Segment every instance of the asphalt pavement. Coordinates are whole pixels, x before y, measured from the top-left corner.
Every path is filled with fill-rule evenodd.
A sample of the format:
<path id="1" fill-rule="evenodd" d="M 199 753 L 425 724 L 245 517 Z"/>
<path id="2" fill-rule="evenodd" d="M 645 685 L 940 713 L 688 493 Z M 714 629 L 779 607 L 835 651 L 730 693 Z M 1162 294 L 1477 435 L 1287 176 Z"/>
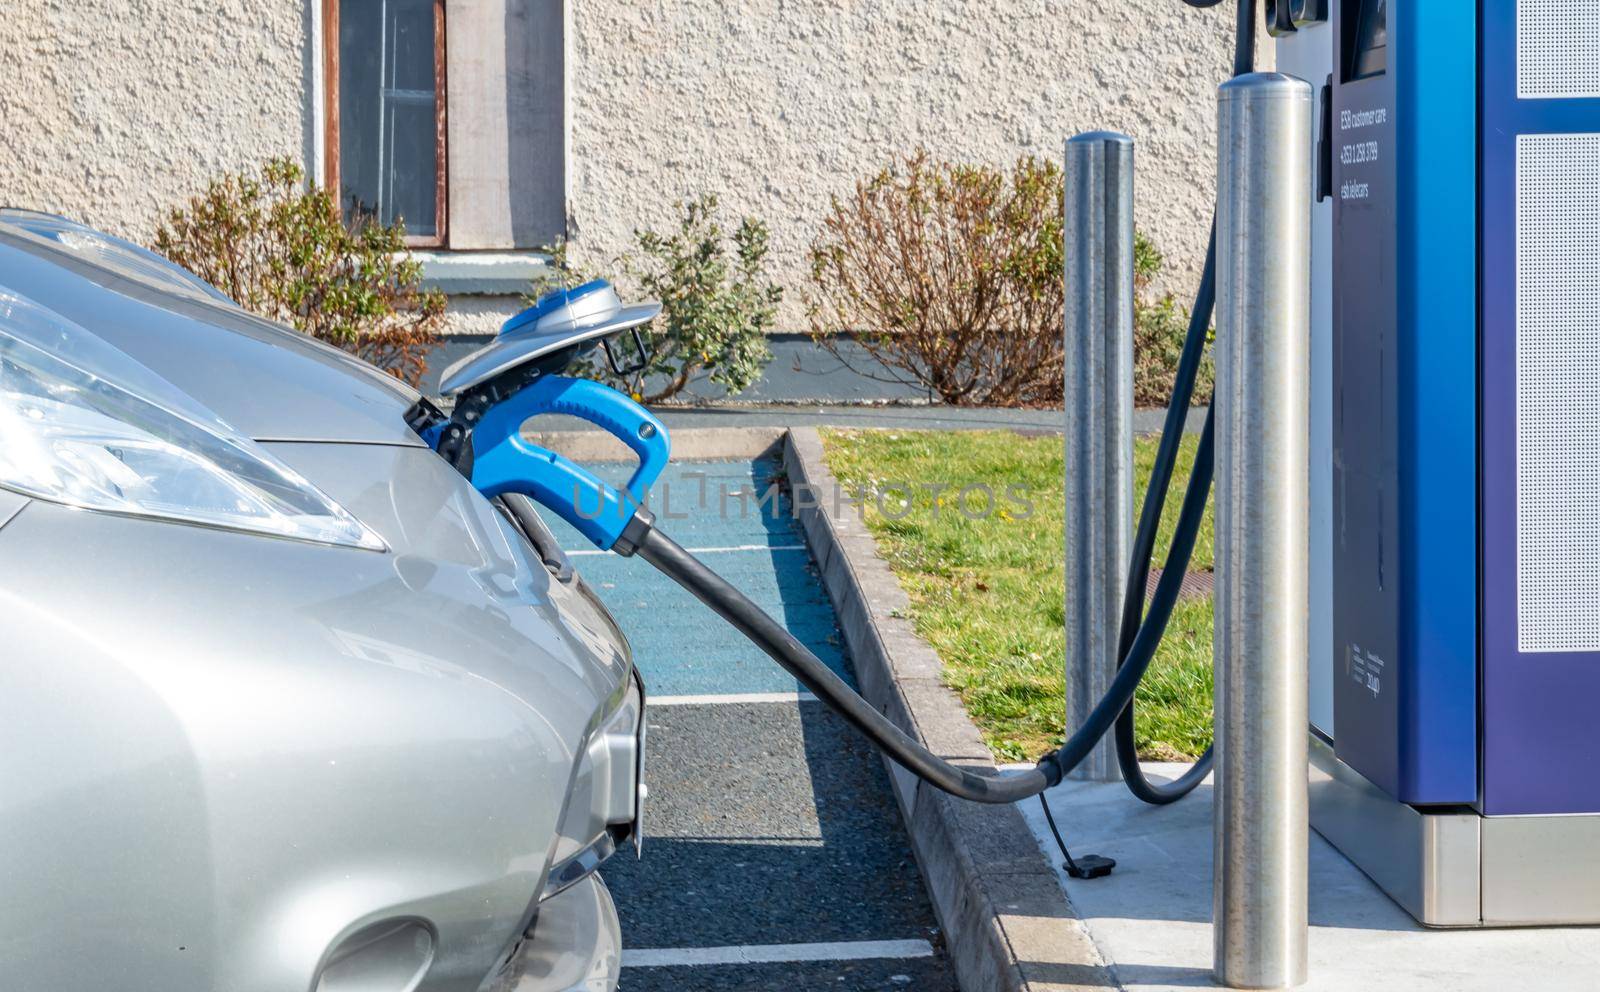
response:
<path id="1" fill-rule="evenodd" d="M 880 759 L 853 731 L 721 620 L 642 561 L 594 553 L 576 533 L 552 518 L 551 525 L 626 632 L 647 687 L 646 805 L 644 854 L 619 853 L 601 870 L 620 910 L 624 943 L 622 992 L 661 990 L 899 990 L 953 992 L 957 988 Z M 728 577 L 844 677 L 852 678 L 835 619 L 786 498 L 758 508 L 756 498 L 778 479 L 776 459 L 674 463 L 651 495 L 659 526 Z M 617 482 L 630 466 L 606 466 Z"/>

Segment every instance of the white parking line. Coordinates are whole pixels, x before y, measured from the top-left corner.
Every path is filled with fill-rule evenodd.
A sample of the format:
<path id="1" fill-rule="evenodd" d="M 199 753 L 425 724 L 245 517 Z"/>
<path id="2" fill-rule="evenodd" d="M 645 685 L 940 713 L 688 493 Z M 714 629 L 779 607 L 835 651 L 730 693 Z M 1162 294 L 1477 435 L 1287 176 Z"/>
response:
<path id="1" fill-rule="evenodd" d="M 778 545 L 749 544 L 747 545 L 700 547 L 684 549 L 694 554 L 701 554 L 762 551 L 767 552 L 808 550 L 805 544 Z M 595 549 L 577 549 L 564 552 L 569 557 L 606 555 L 612 552 Z"/>
<path id="2" fill-rule="evenodd" d="M 925 958 L 933 957 L 933 949 L 926 940 L 888 940 L 765 945 L 752 945 L 694 948 L 641 949 L 623 948 L 622 967 L 651 967 L 842 961 L 853 960 Z"/>
<path id="3" fill-rule="evenodd" d="M 817 697 L 809 692 L 798 691 L 792 692 L 725 694 L 646 696 L 647 707 L 730 704 L 740 703 L 813 702 L 817 701 Z"/>

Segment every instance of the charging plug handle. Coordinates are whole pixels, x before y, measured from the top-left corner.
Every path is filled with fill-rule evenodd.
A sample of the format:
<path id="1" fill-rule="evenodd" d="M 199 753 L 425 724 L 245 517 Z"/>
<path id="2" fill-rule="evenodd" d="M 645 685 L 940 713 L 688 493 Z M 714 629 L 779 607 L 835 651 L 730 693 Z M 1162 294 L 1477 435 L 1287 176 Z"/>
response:
<path id="1" fill-rule="evenodd" d="M 540 377 L 490 406 L 473 397 L 465 397 L 463 403 L 478 403 L 478 407 L 458 412 L 443 429 L 437 446 L 443 455 L 465 426 L 470 461 L 459 451 L 452 460 L 487 498 L 521 492 L 567 521 L 602 551 L 612 549 L 670 459 L 670 435 L 661 421 L 630 398 L 595 381 L 550 375 Z M 542 414 L 561 414 L 576 417 L 603 429 L 630 449 L 640 461 L 628 481 L 622 488 L 612 486 L 578 464 L 527 439 L 521 431 L 528 420 Z"/>

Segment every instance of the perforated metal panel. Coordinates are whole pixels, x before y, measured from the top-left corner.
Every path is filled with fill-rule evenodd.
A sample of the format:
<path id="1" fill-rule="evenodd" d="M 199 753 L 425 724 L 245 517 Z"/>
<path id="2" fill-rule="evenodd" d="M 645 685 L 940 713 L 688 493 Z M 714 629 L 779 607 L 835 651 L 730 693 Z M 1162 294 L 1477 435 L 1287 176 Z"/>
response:
<path id="1" fill-rule="evenodd" d="M 1600 134 L 1519 135 L 1517 146 L 1517 297 L 1516 306 L 1518 639 L 1520 652 L 1600 651 Z"/>
<path id="2" fill-rule="evenodd" d="M 1523 99 L 1600 97 L 1600 5 L 1591 0 L 1519 0 L 1517 11 L 1517 56 L 1518 96 Z"/>

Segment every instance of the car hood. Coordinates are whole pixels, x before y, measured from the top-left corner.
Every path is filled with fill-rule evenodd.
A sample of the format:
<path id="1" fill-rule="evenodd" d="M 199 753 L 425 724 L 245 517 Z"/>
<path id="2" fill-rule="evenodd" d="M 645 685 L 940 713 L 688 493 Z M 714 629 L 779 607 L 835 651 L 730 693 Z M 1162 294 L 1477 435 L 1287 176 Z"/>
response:
<path id="1" fill-rule="evenodd" d="M 79 508 L 0 489 L 0 669 L 9 690 L 0 696 L 0 872 L 19 911 L 0 918 L 8 943 L 7 970 L 31 977 L 28 987 L 65 987 L 84 962 L 59 952 L 63 932 L 110 934 L 88 953 L 95 961 L 138 961 L 139 988 L 307 989 L 326 951 L 377 921 L 426 920 L 448 969 L 437 986 L 474 987 L 527 925 L 562 834 L 564 808 L 578 791 L 591 739 L 628 698 L 632 659 L 609 617 L 580 584 L 554 578 L 511 522 L 404 424 L 415 393 L 357 360 L 243 312 L 149 258 L 119 269 L 110 243 L 86 255 L 9 227 L 0 215 L 0 288 L 55 312 L 119 354 L 84 347 L 113 386 L 123 354 L 138 363 L 133 386 L 174 387 L 326 494 L 383 539 L 381 551 Z"/>
<path id="2" fill-rule="evenodd" d="M 186 417 L 212 414 L 329 497 L 378 536 L 387 551 L 331 559 L 352 564 L 348 595 L 329 598 L 367 623 L 386 616 L 381 626 L 457 645 L 439 655 L 462 669 L 493 681 L 527 704 L 559 699 L 567 744 L 575 746 L 596 703 L 619 695 L 631 669 L 626 644 L 604 610 L 574 587 L 553 580 L 514 527 L 407 426 L 404 414 L 420 394 L 362 361 L 239 309 L 189 273 L 152 253 L 61 218 L 0 209 L 0 293 L 16 294 L 70 321 L 72 335 L 87 335 L 80 344 L 64 343 L 73 361 L 89 358 L 88 373 L 115 382 L 156 403 L 177 402 Z M 149 536 L 151 554 L 165 559 L 182 541 L 211 542 L 225 539 L 161 521 L 151 529 L 69 509 L 64 514 L 42 506 L 31 521 L 53 519 L 69 530 L 85 532 L 92 525 Z M 263 562 L 282 553 L 292 561 L 317 559 L 327 552 L 251 535 Z M 491 671 L 497 653 L 516 659 L 509 674 Z M 557 691 L 546 684 L 551 677 L 572 683 Z M 10 516 L 0 502 L 0 526 Z"/>
<path id="3" fill-rule="evenodd" d="M 161 376 L 239 431 L 256 440 L 355 442 L 423 446 L 423 442 L 404 422 L 404 412 L 419 396 L 414 390 L 371 366 L 307 336 L 244 311 L 179 279 L 152 277 L 150 271 L 118 266 L 114 258 L 74 251 L 69 247 L 0 223 L 0 285 L 71 320 Z"/>

